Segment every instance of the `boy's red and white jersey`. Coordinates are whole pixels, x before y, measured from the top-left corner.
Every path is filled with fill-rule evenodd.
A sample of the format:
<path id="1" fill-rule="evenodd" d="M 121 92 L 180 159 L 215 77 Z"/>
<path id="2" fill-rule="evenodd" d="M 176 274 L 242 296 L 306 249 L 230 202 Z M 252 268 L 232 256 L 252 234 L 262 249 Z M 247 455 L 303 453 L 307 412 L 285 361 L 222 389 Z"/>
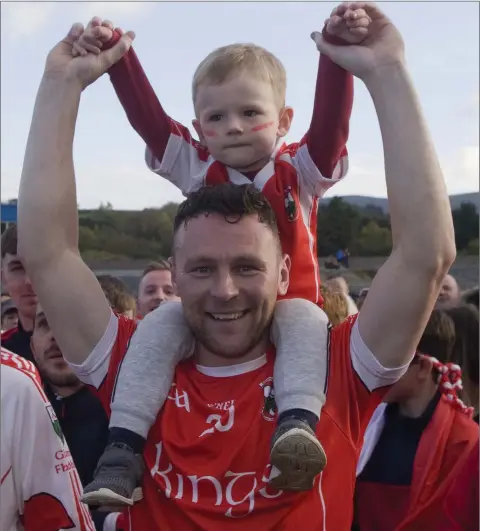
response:
<path id="1" fill-rule="evenodd" d="M 173 385 L 161 413 L 150 430 L 144 455 L 146 467 L 143 483 L 144 500 L 132 508 L 128 513 L 129 530 L 140 531 L 217 531 L 250 529 L 256 531 L 349 531 L 351 526 L 356 465 L 368 421 L 385 392 L 381 387 L 391 384 L 404 373 L 404 368 L 381 371 L 361 339 L 353 318 L 330 331 L 327 392 L 327 398 L 317 433 L 327 453 L 329 463 L 310 492 L 290 493 L 275 490 L 268 485 L 271 472 L 269 460 L 270 443 L 275 427 L 276 411 L 273 381 L 274 351 L 267 352 L 262 358 L 236 366 L 217 368 L 199 367 L 191 360 L 177 366 Z M 83 366 L 74 368 L 81 379 L 98 389 L 107 410 L 112 398 L 117 373 L 135 328 L 135 322 L 113 315 L 104 337 Z"/>
<path id="2" fill-rule="evenodd" d="M 1 443 L 0 530 L 5 531 L 59 531 L 63 529 L 85 531 L 95 531 L 87 506 L 80 503 L 82 488 L 79 478 L 53 409 L 44 393 L 37 370 L 32 363 L 2 348 L 1 353 Z"/>
<path id="3" fill-rule="evenodd" d="M 346 175 L 348 168 L 348 158 L 346 148 L 343 155 L 337 163 L 331 178 L 324 177 L 311 158 L 305 138 L 299 143 L 279 145 L 264 168 L 260 170 L 252 180 L 236 170 L 216 161 L 204 147 L 192 138 L 188 128 L 170 118 L 170 136 L 162 160 L 158 160 L 147 147 L 145 157 L 148 168 L 175 184 L 185 195 L 204 186 L 230 182 L 237 184 L 253 184 L 265 194 L 275 212 L 282 242 L 283 252 L 289 254 L 292 260 L 288 298 L 304 298 L 316 303 L 320 299 L 319 285 L 319 273 L 317 257 L 317 223 L 318 201 L 327 190 Z"/>

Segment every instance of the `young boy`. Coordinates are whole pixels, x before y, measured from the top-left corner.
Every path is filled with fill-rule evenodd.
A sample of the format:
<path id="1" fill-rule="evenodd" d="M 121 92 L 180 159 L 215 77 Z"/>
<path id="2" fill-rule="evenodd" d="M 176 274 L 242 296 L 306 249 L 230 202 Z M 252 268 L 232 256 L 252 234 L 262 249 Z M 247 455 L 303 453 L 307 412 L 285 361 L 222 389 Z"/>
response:
<path id="1" fill-rule="evenodd" d="M 186 194 L 200 187 L 229 181 L 240 184 L 252 183 L 262 190 L 276 211 L 283 251 L 291 257 L 290 285 L 287 300 L 278 302 L 272 326 L 272 339 L 277 348 L 274 382 L 279 424 L 272 441 L 271 463 L 279 470 L 271 485 L 281 489 L 306 490 L 312 487 L 314 478 L 326 466 L 326 456 L 314 433 L 323 403 L 327 361 L 327 317 L 317 305 L 322 303 L 316 254 L 316 221 L 318 201 L 325 191 L 346 174 L 348 162 L 345 147 L 353 98 L 353 77 L 324 56 L 320 58 L 313 117 L 309 131 L 300 143 L 287 146 L 279 141 L 289 132 L 294 110 L 285 106 L 286 76 L 283 66 L 271 53 L 257 46 L 237 44 L 216 49 L 199 65 L 193 79 L 194 127 L 201 141 L 193 140 L 187 128 L 166 116 L 133 50 L 110 70 L 112 83 L 131 123 L 147 144 L 146 161 L 150 169 L 173 182 Z M 85 489 L 84 502 L 94 505 L 132 504 L 142 474 L 141 453 L 149 430 L 169 392 L 175 367 L 192 349 L 192 340 L 179 303 L 167 303 L 153 312 L 139 325 L 119 374 L 112 408 L 110 444 L 99 463 L 96 479 Z M 341 6 L 331 18 L 323 34 L 346 44 L 360 42 L 366 34 L 369 22 L 363 10 Z M 94 19 L 74 47 L 73 54 L 100 53 L 100 46 L 111 47 L 121 35 L 110 24 Z"/>

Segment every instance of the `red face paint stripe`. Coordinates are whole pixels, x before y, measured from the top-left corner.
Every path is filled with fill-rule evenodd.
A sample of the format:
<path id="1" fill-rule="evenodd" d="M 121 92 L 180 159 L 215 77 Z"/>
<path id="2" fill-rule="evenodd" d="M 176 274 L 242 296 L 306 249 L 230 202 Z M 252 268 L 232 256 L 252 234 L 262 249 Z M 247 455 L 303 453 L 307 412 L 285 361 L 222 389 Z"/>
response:
<path id="1" fill-rule="evenodd" d="M 204 136 L 209 137 L 216 137 L 217 135 L 217 133 L 213 131 L 205 130 L 203 132 Z"/>
<path id="2" fill-rule="evenodd" d="M 267 128 L 272 126 L 273 124 L 274 126 L 274 121 L 272 121 L 253 127 L 251 131 L 254 132 L 260 131 Z"/>

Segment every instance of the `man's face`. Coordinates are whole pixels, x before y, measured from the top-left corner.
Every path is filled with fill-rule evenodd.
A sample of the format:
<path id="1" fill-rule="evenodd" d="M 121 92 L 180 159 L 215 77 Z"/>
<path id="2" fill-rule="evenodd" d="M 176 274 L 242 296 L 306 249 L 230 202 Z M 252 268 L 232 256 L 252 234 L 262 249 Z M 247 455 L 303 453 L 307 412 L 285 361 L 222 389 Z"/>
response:
<path id="1" fill-rule="evenodd" d="M 2 331 L 7 331 L 17 327 L 18 325 L 18 312 L 16 309 L 12 309 L 5 312 L 2 318 Z"/>
<path id="2" fill-rule="evenodd" d="M 178 294 L 182 301 L 185 317 L 195 337 L 202 347 L 210 364 L 225 364 L 226 359 L 235 362 L 248 354 L 263 340 L 268 339 L 268 326 L 272 317 L 278 293 L 284 294 L 288 287 L 289 257 L 281 257 L 278 241 L 270 228 L 259 222 L 256 215 L 246 216 L 233 224 L 215 213 L 189 220 L 187 224 L 179 229 L 175 237 L 175 280 Z"/>
<path id="3" fill-rule="evenodd" d="M 39 307 L 35 318 L 34 329 L 31 340 L 31 348 L 40 373 L 45 380 L 58 387 L 70 387 L 78 384 L 79 380 L 65 360 L 56 342 L 42 309 Z"/>
<path id="4" fill-rule="evenodd" d="M 162 302 L 170 300 L 178 300 L 175 290 L 172 283 L 172 276 L 170 271 L 166 270 L 156 270 L 148 273 L 141 279 L 138 291 L 138 309 L 140 314 L 144 316 L 157 308 Z"/>
<path id="5" fill-rule="evenodd" d="M 18 310 L 19 314 L 31 319 L 35 316 L 35 312 L 38 301 L 32 286 L 23 266 L 17 255 L 11 255 L 7 253 L 2 261 L 2 274 L 3 284 L 2 288 L 9 293 Z"/>
<path id="6" fill-rule="evenodd" d="M 447 275 L 444 280 L 440 293 L 437 300 L 436 308 L 443 309 L 455 306 L 458 304 L 460 296 L 460 291 L 458 285 L 456 281 L 451 275 Z"/>

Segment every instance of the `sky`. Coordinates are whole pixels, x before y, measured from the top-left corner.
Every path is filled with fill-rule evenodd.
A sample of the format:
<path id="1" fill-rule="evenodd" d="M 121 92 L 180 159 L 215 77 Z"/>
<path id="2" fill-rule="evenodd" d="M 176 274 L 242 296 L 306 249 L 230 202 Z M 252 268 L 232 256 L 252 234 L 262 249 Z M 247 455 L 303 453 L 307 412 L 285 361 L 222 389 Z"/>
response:
<path id="1" fill-rule="evenodd" d="M 298 141 L 308 128 L 311 116 L 319 53 L 308 35 L 318 29 L 337 3 L 271 2 L 260 3 L 194 2 L 147 3 L 143 2 L 68 2 L 1 2 L 1 201 L 17 197 L 24 152 L 36 94 L 48 51 L 65 36 L 73 22 L 87 23 L 95 15 L 112 20 L 115 25 L 136 32 L 134 47 L 165 110 L 177 120 L 189 126 L 193 117 L 190 87 L 193 73 L 199 62 L 215 48 L 232 42 L 252 42 L 268 48 L 285 64 L 288 78 L 287 101 L 295 110 L 295 118 L 287 140 Z M 479 4 L 475 2 L 384 2 L 382 8 L 402 32 L 406 45 L 407 60 L 443 167 L 449 194 L 479 191 Z M 117 209 L 140 209 L 160 206 L 170 201 L 181 202 L 182 196 L 174 186 L 147 170 L 143 160 L 144 144 L 130 126 L 106 75 L 83 92 L 74 146 L 78 201 L 81 208 L 94 208 L 109 201 Z M 355 96 L 349 138 L 350 170 L 346 179 L 329 191 L 328 195 L 357 195 L 386 196 L 381 138 L 372 102 L 362 82 L 355 79 Z"/>

